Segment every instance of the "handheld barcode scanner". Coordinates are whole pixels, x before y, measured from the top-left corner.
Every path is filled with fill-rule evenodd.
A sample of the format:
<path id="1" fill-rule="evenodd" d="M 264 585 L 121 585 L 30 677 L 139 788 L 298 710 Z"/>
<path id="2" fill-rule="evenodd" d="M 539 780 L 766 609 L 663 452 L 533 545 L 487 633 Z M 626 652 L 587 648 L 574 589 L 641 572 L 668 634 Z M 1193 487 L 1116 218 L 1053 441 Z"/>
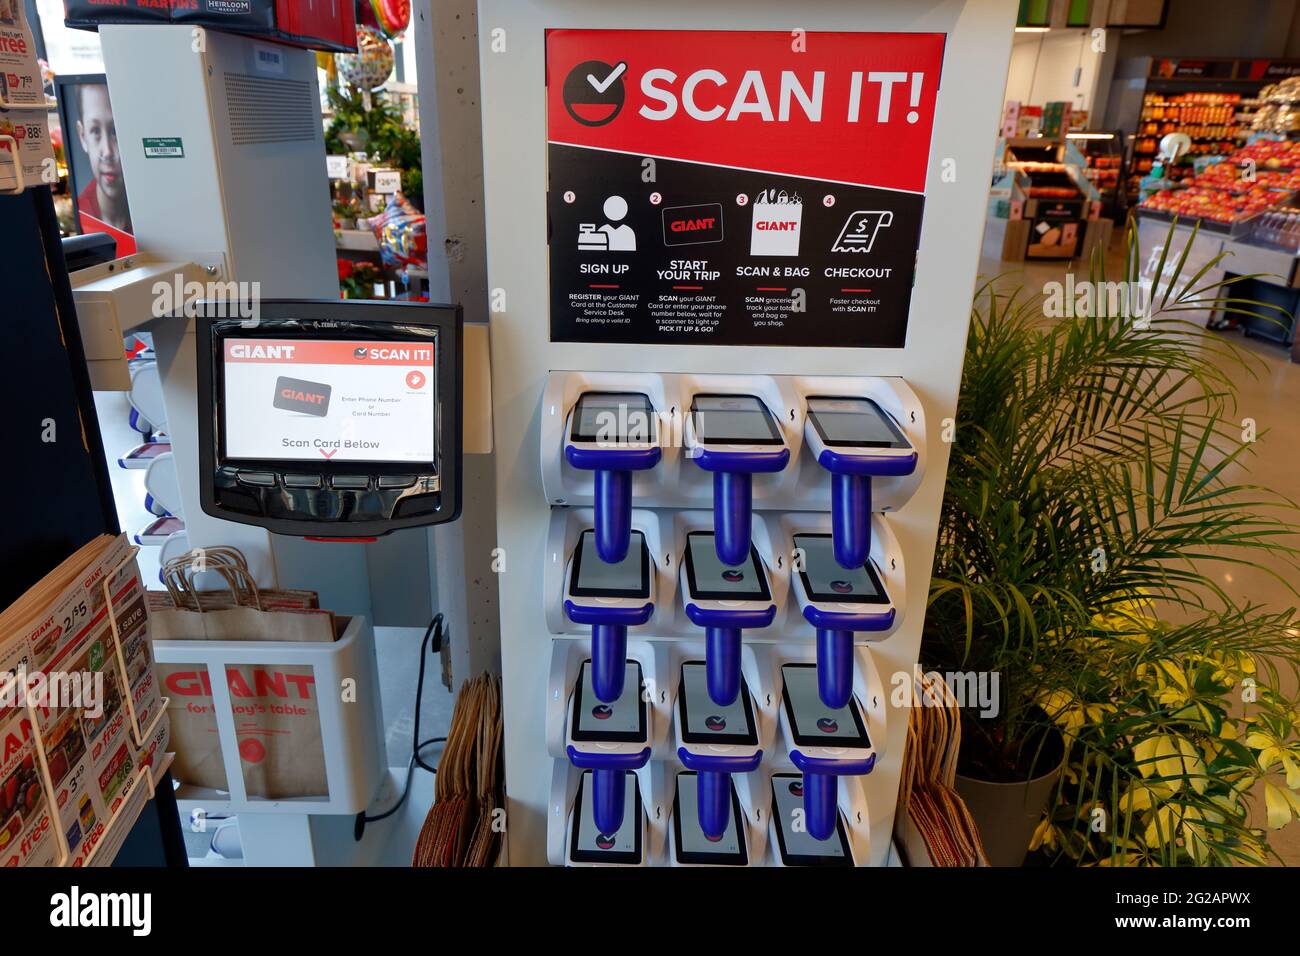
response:
<path id="1" fill-rule="evenodd" d="M 653 468 L 661 459 L 661 450 L 658 444 L 654 409 L 648 397 L 640 392 L 583 392 L 570 415 L 566 427 L 565 459 L 573 468 L 594 471 L 595 546 L 601 560 L 613 563 L 621 562 L 628 554 L 631 522 L 631 472 Z"/>
<path id="2" fill-rule="evenodd" d="M 835 560 L 846 569 L 860 568 L 868 559 L 870 547 L 871 478 L 905 476 L 914 472 L 918 459 L 917 452 L 886 412 L 870 399 L 854 397 L 810 397 L 807 401 L 805 438 L 816 461 L 832 475 L 832 521 Z"/>
<path id="3" fill-rule="evenodd" d="M 820 700 L 815 664 L 787 663 L 782 666 L 783 687 L 780 723 L 791 761 L 803 774 L 803 797 L 807 832 L 818 840 L 827 840 L 835 833 L 837 819 L 838 777 L 869 774 L 876 761 L 876 754 L 855 699 L 850 699 L 845 707 L 829 708 Z"/>
<path id="4" fill-rule="evenodd" d="M 570 864 L 602 866 L 645 866 L 646 820 L 638 781 L 634 771 L 620 771 L 624 779 L 620 825 L 612 829 L 606 829 L 597 822 L 594 803 L 594 789 L 595 771 L 585 771 L 580 779 L 573 808 L 569 820 L 569 842 L 566 862 Z"/>
<path id="5" fill-rule="evenodd" d="M 729 812 L 724 819 L 720 830 L 712 833 L 703 828 L 703 811 L 700 799 L 703 793 L 704 775 L 682 770 L 676 774 L 676 783 L 672 811 L 672 846 L 670 856 L 670 866 L 747 866 L 749 861 L 749 853 L 746 829 L 739 798 L 728 777 L 726 783 L 725 797 L 729 805 Z"/>
<path id="6" fill-rule="evenodd" d="M 748 543 L 744 560 L 734 565 L 719 560 L 712 531 L 688 532 L 685 557 L 681 564 L 681 584 L 686 614 L 693 624 L 706 628 L 706 683 L 709 698 L 717 705 L 729 705 L 735 701 L 741 689 L 741 629 L 767 627 L 773 623 L 776 612 L 765 570 L 755 548 Z"/>
<path id="7" fill-rule="evenodd" d="M 762 756 L 749 689 L 742 675 L 740 691 L 731 703 L 719 706 L 708 693 L 706 662 L 689 661 L 682 664 L 677 696 L 677 716 L 675 731 L 678 758 L 688 770 L 696 771 L 692 795 L 699 828 L 708 839 L 719 839 L 728 832 L 734 797 L 731 774 L 752 772 L 759 766 Z"/>
<path id="8" fill-rule="evenodd" d="M 590 660 L 583 663 L 573 692 L 566 734 L 566 753 L 573 766 L 591 771 L 591 812 L 597 829 L 603 834 L 617 833 L 622 827 L 626 804 L 627 772 L 643 767 L 651 757 L 649 710 L 642 688 L 641 665 L 634 660 L 624 660 L 623 693 L 612 701 L 601 700 L 592 691 L 593 664 Z"/>
<path id="9" fill-rule="evenodd" d="M 575 624 L 590 625 L 592 634 L 592 688 L 597 698 L 608 704 L 623 695 L 628 627 L 646 623 L 653 614 L 653 563 L 642 531 L 630 532 L 631 545 L 622 561 L 611 563 L 601 560 L 597 549 L 598 532 L 590 529 L 583 531 L 568 566 L 564 604 L 565 615 Z"/>
<path id="10" fill-rule="evenodd" d="M 793 823 L 803 812 L 803 803 L 805 796 L 805 778 L 798 773 L 774 773 L 771 777 L 772 804 L 769 816 L 772 841 L 778 864 L 787 867 L 801 866 L 853 867 L 854 863 L 852 850 L 842 817 L 836 811 L 832 831 L 826 838 L 814 837 L 805 826 L 797 826 Z"/>
<path id="11" fill-rule="evenodd" d="M 790 458 L 790 453 L 775 419 L 765 404 L 754 395 L 732 394 L 696 394 L 686 420 L 684 437 L 687 457 L 693 458 L 698 466 L 713 474 L 715 545 L 718 559 L 729 566 L 743 564 L 750 549 L 753 474 L 777 472 L 784 469 Z"/>
<path id="12" fill-rule="evenodd" d="M 861 566 L 846 570 L 834 559 L 832 538 L 830 534 L 801 533 L 794 535 L 793 589 L 805 618 L 817 631 L 817 681 L 820 700 L 829 708 L 843 708 L 850 702 L 853 685 L 853 632 L 884 632 L 893 625 L 896 612 L 873 561 L 869 557 Z"/>

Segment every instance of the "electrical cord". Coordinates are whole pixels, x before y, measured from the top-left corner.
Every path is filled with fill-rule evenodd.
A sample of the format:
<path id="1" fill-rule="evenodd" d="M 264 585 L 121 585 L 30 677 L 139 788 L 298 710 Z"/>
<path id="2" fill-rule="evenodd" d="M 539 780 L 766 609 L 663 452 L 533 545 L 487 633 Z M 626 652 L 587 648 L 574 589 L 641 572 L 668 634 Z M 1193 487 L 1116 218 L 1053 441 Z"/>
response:
<path id="1" fill-rule="evenodd" d="M 412 751 L 407 767 L 406 778 L 402 793 L 397 802 L 387 810 L 374 816 L 368 816 L 364 810 L 357 814 L 354 829 L 354 839 L 359 842 L 363 835 L 366 824 L 383 820 L 395 814 L 405 803 L 410 793 L 416 765 L 430 773 L 437 774 L 437 767 L 427 764 L 420 752 L 432 744 L 446 741 L 446 736 L 436 736 L 423 741 L 419 739 L 421 724 L 421 713 L 427 658 L 434 654 L 440 654 L 444 638 L 444 615 L 438 611 L 431 620 L 422 639 L 421 643 L 414 712 L 414 724 L 412 736 Z"/>

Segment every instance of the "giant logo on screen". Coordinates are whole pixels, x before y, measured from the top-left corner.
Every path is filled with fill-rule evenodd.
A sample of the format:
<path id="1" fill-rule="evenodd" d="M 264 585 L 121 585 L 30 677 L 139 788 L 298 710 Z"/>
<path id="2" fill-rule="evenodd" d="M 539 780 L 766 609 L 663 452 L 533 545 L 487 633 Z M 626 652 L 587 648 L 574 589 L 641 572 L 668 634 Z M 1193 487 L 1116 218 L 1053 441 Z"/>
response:
<path id="1" fill-rule="evenodd" d="M 231 343 L 228 347 L 228 355 L 234 359 L 255 359 L 293 361 L 296 345 L 276 344 L 269 344 Z"/>

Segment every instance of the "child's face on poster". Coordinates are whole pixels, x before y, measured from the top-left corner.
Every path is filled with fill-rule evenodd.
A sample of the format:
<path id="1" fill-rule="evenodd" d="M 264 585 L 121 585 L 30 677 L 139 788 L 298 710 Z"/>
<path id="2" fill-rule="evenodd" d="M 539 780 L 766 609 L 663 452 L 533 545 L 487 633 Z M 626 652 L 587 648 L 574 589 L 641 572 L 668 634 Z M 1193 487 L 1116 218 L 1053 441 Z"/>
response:
<path id="1" fill-rule="evenodd" d="M 81 115 L 77 122 L 77 132 L 82 146 L 90 160 L 92 172 L 102 193 L 111 199 L 117 199 L 123 195 L 123 183 L 119 150 L 113 114 L 106 85 L 99 84 L 85 87 L 81 97 Z"/>

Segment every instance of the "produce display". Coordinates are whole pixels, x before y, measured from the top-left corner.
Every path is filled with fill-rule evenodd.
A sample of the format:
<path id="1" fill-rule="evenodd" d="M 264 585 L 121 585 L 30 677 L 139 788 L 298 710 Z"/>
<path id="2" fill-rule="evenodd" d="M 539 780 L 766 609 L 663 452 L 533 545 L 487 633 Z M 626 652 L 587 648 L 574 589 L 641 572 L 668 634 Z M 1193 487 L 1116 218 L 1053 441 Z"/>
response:
<path id="1" fill-rule="evenodd" d="M 1010 162 L 1011 167 L 1018 169 L 1030 177 L 1031 184 L 1027 192 L 1028 198 L 1053 199 L 1072 199 L 1079 198 L 1080 192 L 1070 178 L 1066 165 L 1059 163 L 1030 161 Z"/>
<path id="2" fill-rule="evenodd" d="M 1190 185 L 1221 189 L 1239 195 L 1261 190 L 1278 190 L 1285 191 L 1300 188 L 1300 170 L 1280 170 L 1258 165 L 1252 170 L 1243 161 L 1235 158 L 1212 165 L 1191 180 Z"/>
<path id="3" fill-rule="evenodd" d="M 1141 208 L 1186 218 L 1195 218 L 1226 225 L 1238 223 L 1285 202 L 1295 190 L 1300 189 L 1300 148 L 1289 142 L 1258 141 L 1233 153 L 1186 181 L 1188 185 L 1155 193 L 1142 202 Z"/>
<path id="4" fill-rule="evenodd" d="M 1141 208 L 1175 215 L 1181 218 L 1199 218 L 1222 224 L 1230 224 L 1241 221 L 1276 204 L 1285 194 L 1268 191 L 1243 195 L 1235 195 L 1226 191 L 1199 186 L 1190 186 L 1185 188 L 1167 190 L 1155 193 L 1142 202 Z"/>
<path id="5" fill-rule="evenodd" d="M 1128 187 L 1130 195 L 1137 197 L 1141 177 L 1150 172 L 1162 137 L 1173 132 L 1184 132 L 1193 140 L 1186 157 L 1227 155 L 1238 146 L 1237 136 L 1240 128 L 1236 113 L 1243 96 L 1237 93 L 1195 91 L 1182 93 L 1167 93 L 1149 92 L 1145 95 L 1133 147 L 1133 156 Z M 1174 165 L 1167 168 L 1165 174 L 1168 178 L 1179 179 L 1192 176 L 1192 168 L 1186 165 Z"/>
<path id="6" fill-rule="evenodd" d="M 1290 141 L 1258 140 L 1233 154 L 1232 160 L 1239 163 L 1248 159 L 1256 162 L 1257 168 L 1272 169 L 1291 169 L 1300 166 L 1300 141 Z"/>
<path id="7" fill-rule="evenodd" d="M 1300 130 L 1300 77 L 1288 77 L 1277 84 L 1264 87 L 1259 94 L 1260 106 L 1251 119 L 1251 126 L 1253 130 L 1286 133 Z"/>

